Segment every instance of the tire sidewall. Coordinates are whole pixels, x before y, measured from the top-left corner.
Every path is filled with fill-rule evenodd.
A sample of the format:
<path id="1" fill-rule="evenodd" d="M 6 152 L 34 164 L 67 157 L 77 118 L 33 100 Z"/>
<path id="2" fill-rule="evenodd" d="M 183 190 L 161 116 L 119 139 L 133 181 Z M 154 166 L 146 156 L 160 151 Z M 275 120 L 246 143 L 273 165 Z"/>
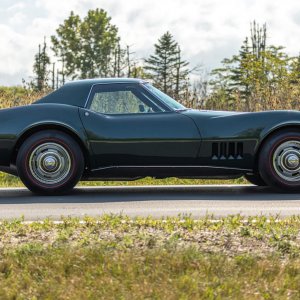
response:
<path id="1" fill-rule="evenodd" d="M 244 175 L 245 179 L 248 181 L 252 184 L 258 186 L 266 186 L 266 183 L 265 182 L 261 177 L 259 173 L 256 173 L 252 174 L 248 174 Z"/>

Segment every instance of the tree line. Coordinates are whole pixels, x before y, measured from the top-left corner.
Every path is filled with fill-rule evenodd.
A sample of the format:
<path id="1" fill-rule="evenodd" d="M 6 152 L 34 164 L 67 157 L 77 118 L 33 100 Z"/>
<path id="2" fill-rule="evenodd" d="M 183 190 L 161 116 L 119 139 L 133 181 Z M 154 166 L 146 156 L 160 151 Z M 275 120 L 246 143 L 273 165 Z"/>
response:
<path id="1" fill-rule="evenodd" d="M 155 44 L 153 54 L 146 58 L 142 62 L 136 59 L 130 46 L 123 46 L 116 26 L 112 24 L 111 19 L 103 9 L 89 10 L 84 19 L 72 12 L 69 17 L 58 27 L 55 34 L 50 37 L 50 48 L 47 44 L 45 39 L 34 58 L 33 72 L 34 76 L 28 84 L 34 90 L 43 91 L 57 88 L 62 85 L 68 80 L 101 77 L 132 77 L 149 79 L 157 87 L 172 97 L 189 107 L 200 109 L 217 109 L 251 111 L 273 109 L 298 109 L 299 105 L 300 85 L 300 56 L 292 57 L 287 54 L 282 46 L 268 45 L 268 35 L 266 23 L 261 26 L 254 21 L 250 26 L 250 35 L 245 38 L 241 45 L 239 52 L 230 58 L 225 58 L 221 63 L 222 67 L 212 70 L 208 75 L 198 66 L 191 68 L 189 62 L 185 58 L 181 47 L 169 31 L 163 34 Z"/>

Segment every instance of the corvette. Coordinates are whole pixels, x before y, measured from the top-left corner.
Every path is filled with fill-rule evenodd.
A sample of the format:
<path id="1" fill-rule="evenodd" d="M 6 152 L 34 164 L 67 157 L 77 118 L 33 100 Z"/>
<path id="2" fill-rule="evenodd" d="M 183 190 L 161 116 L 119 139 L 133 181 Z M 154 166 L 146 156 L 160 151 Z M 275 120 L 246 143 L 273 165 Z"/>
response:
<path id="1" fill-rule="evenodd" d="M 261 186 L 270 186 L 289 192 L 300 191 L 300 111 L 235 112 L 194 110 L 183 106 L 145 81 L 137 79 L 122 79 L 100 79 L 82 80 L 70 82 L 31 105 L 0 110 L 0 171 L 19 176 L 22 181 L 32 192 L 46 194 L 60 194 L 67 193 L 81 180 L 134 180 L 148 176 L 155 178 L 177 177 L 182 178 L 215 178 L 230 179 L 245 176 L 251 183 Z"/>

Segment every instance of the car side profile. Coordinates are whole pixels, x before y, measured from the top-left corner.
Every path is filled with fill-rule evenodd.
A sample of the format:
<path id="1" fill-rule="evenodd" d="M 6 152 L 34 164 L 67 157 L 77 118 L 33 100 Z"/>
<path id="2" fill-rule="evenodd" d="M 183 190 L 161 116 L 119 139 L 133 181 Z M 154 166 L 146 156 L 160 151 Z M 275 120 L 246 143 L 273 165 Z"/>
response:
<path id="1" fill-rule="evenodd" d="M 143 80 L 117 78 L 119 79 L 97 79 L 73 81 L 32 104 L 27 106 L 0 110 L 0 170 L 20 177 L 22 181 L 33 193 L 56 194 L 67 193 L 81 180 L 133 180 L 149 176 L 156 178 L 176 177 L 181 178 L 207 178 L 230 179 L 244 176 L 253 184 L 272 187 L 291 192 L 300 191 L 300 111 L 233 112 L 193 110 L 185 107 Z"/>

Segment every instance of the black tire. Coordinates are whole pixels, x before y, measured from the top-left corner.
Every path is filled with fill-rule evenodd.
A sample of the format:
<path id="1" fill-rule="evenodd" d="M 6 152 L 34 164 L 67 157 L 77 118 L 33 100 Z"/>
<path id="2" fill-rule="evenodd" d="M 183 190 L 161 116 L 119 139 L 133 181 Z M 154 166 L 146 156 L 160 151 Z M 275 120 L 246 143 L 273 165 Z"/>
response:
<path id="1" fill-rule="evenodd" d="M 34 193 L 51 195 L 64 194 L 70 191 L 77 184 L 81 177 L 85 166 L 83 153 L 77 142 L 67 134 L 56 130 L 45 130 L 34 134 L 25 140 L 18 152 L 16 163 L 18 174 L 25 186 Z"/>
<path id="2" fill-rule="evenodd" d="M 266 185 L 265 181 L 261 178 L 260 174 L 256 173 L 257 174 L 246 174 L 244 175 L 245 179 L 251 183 L 252 184 L 258 186 L 266 186 Z"/>
<path id="3" fill-rule="evenodd" d="M 259 162 L 258 166 L 259 172 L 263 180 L 268 185 L 280 190 L 287 192 L 296 192 L 300 191 L 300 132 L 293 130 L 283 130 L 273 135 L 265 141 L 259 155 Z"/>

